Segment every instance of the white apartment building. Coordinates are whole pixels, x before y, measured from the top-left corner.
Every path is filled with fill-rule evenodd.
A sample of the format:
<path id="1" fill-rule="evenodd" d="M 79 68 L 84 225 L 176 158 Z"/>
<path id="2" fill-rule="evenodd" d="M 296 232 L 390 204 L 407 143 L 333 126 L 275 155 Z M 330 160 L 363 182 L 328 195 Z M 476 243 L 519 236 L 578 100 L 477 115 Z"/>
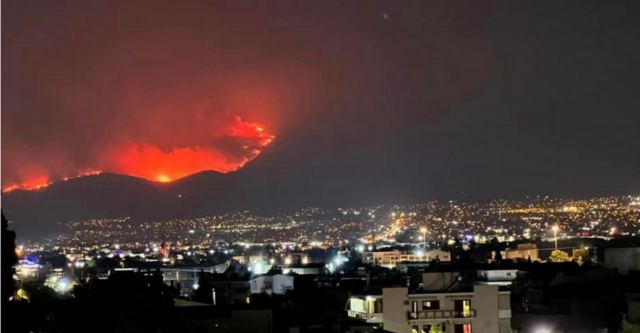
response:
<path id="1" fill-rule="evenodd" d="M 402 333 L 429 333 L 433 326 L 438 326 L 440 331 L 448 333 L 511 333 L 511 319 L 510 292 L 500 290 L 498 285 L 478 284 L 473 285 L 463 282 L 458 272 L 428 272 L 422 274 L 422 283 L 419 290 L 410 292 L 408 287 L 383 288 L 382 295 L 351 296 L 347 305 L 347 316 L 371 323 L 382 324 L 384 330 Z M 517 273 L 504 271 L 496 274 L 497 279 L 502 280 L 506 273 Z"/>
<path id="2" fill-rule="evenodd" d="M 426 292 L 410 293 L 406 287 L 384 288 L 382 297 L 383 301 L 383 328 L 391 332 L 414 333 L 428 333 L 435 324 L 444 332 L 451 333 L 504 333 L 511 332 L 510 291 L 499 291 L 499 286 L 489 285 L 474 285 L 472 291 L 449 292 Z"/>

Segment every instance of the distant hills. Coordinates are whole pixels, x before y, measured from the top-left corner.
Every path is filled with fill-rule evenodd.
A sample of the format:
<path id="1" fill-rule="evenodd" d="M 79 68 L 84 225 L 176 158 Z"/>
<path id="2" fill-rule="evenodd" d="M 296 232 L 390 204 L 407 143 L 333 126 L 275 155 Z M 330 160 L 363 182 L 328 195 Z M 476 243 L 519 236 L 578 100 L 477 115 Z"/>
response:
<path id="1" fill-rule="evenodd" d="M 248 209 L 261 213 L 270 214 L 310 206 L 329 208 L 382 203 L 388 200 L 401 203 L 408 187 L 398 183 L 394 177 L 375 177 L 363 176 L 357 169 L 342 166 L 336 167 L 315 164 L 313 160 L 302 158 L 285 160 L 286 154 L 275 154 L 274 150 L 268 149 L 256 159 L 238 171 L 226 174 L 210 171 L 205 171 L 168 183 L 161 183 L 119 174 L 105 173 L 56 182 L 41 190 L 31 191 L 18 190 L 2 194 L 2 208 L 19 237 L 34 238 L 56 231 L 59 222 L 91 218 L 131 217 L 137 221 L 162 220 L 177 217 L 196 217 Z"/>
<path id="2" fill-rule="evenodd" d="M 253 202 L 247 201 L 237 183 L 237 174 L 222 174 L 208 170 L 170 183 L 158 183 L 139 178 L 109 173 L 76 178 L 66 181 L 56 182 L 41 190 L 31 191 L 18 190 L 2 195 L 2 206 L 7 217 L 14 222 L 12 226 L 20 236 L 35 237 L 56 230 L 57 222 L 98 217 L 103 218 L 130 216 L 135 219 L 144 220 L 199 216 L 252 207 Z"/>

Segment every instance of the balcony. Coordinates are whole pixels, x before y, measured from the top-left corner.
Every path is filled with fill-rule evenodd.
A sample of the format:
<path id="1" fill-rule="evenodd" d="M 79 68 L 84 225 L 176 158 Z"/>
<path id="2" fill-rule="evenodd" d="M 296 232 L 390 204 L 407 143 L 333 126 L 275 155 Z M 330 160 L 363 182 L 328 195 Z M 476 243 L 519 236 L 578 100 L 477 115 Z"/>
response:
<path id="1" fill-rule="evenodd" d="M 415 312 L 408 312 L 408 319 L 440 319 L 463 318 L 471 318 L 476 317 L 476 309 L 470 309 L 466 314 L 464 311 L 450 310 L 426 310 Z"/>
<path id="2" fill-rule="evenodd" d="M 358 319 L 363 320 L 369 323 L 381 323 L 382 321 L 382 313 L 369 313 L 350 310 L 347 310 L 348 314 L 349 317 Z"/>

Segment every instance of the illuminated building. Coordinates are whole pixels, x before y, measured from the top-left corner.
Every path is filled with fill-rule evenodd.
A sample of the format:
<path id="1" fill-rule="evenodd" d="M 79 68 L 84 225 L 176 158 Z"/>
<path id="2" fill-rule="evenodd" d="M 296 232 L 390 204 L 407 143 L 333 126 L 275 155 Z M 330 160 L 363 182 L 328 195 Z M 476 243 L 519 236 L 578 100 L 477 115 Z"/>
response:
<path id="1" fill-rule="evenodd" d="M 503 259 L 519 260 L 523 260 L 540 261 L 539 252 L 538 248 L 537 248 L 536 244 L 530 243 L 525 243 L 521 244 L 518 244 L 516 249 L 507 249 L 504 251 L 500 251 Z M 493 259 L 495 259 L 495 253 L 493 253 Z"/>
<path id="2" fill-rule="evenodd" d="M 504 286 L 511 285 L 514 280 L 518 277 L 518 269 L 491 269 L 489 270 L 477 270 L 477 277 L 481 284 Z"/>
<path id="3" fill-rule="evenodd" d="M 466 333 L 504 333 L 511 332 L 511 317 L 510 292 L 501 290 L 498 285 L 476 284 L 462 279 L 462 275 L 457 272 L 428 272 L 422 274 L 422 282 L 417 290 L 410 287 L 398 287 L 382 288 L 382 293 L 377 295 L 352 295 L 349 299 L 346 310 L 349 317 L 375 324 L 382 324 L 382 328 L 386 331 L 395 332 L 410 332 L 415 333 L 430 332 L 432 328 L 439 328 L 441 332 Z"/>
<path id="4" fill-rule="evenodd" d="M 380 295 L 368 295 L 364 296 L 354 295 L 349 298 L 349 302 L 347 308 L 347 315 L 352 318 L 363 320 L 369 323 L 378 324 L 383 323 L 382 296 Z"/>
<path id="5" fill-rule="evenodd" d="M 484 285 L 476 285 L 470 290 L 448 291 L 431 291 L 421 290 L 410 293 L 406 287 L 384 288 L 382 297 L 383 301 L 383 328 L 388 331 L 395 332 L 412 332 L 416 333 L 429 332 L 433 326 L 438 326 L 443 332 L 464 333 L 504 333 L 511 332 L 510 291 L 500 291 L 498 286 Z"/>
<path id="6" fill-rule="evenodd" d="M 42 264 L 30 262 L 26 260 L 21 260 L 19 264 L 16 267 L 16 275 L 20 278 L 25 280 L 42 278 L 48 274 L 52 271 L 52 266 L 50 263 Z"/>
<path id="7" fill-rule="evenodd" d="M 322 272 L 325 265 L 321 264 L 308 264 L 304 265 L 300 264 L 296 264 L 282 269 L 283 273 L 287 274 L 291 272 L 300 275 L 317 275 Z"/>
<path id="8" fill-rule="evenodd" d="M 388 268 L 395 268 L 400 262 L 429 262 L 435 260 L 443 262 L 449 262 L 451 259 L 450 253 L 445 251 L 437 250 L 424 251 L 420 250 L 413 253 L 404 253 L 398 250 L 391 251 L 379 251 L 371 252 L 370 256 L 371 256 L 375 265 Z"/>

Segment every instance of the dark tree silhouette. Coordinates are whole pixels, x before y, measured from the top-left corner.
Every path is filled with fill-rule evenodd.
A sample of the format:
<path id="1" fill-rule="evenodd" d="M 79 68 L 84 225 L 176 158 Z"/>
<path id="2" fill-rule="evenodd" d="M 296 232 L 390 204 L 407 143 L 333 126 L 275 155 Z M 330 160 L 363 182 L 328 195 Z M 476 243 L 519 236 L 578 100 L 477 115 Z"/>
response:
<path id="1" fill-rule="evenodd" d="M 2 211 L 2 225 L 1 244 L 2 272 L 1 276 L 2 290 L 2 302 L 6 303 L 13 294 L 15 290 L 15 287 L 13 279 L 14 272 L 14 266 L 18 260 L 15 250 L 15 240 L 16 236 L 15 232 L 8 229 L 8 221 L 5 217 L 4 213 Z"/>

